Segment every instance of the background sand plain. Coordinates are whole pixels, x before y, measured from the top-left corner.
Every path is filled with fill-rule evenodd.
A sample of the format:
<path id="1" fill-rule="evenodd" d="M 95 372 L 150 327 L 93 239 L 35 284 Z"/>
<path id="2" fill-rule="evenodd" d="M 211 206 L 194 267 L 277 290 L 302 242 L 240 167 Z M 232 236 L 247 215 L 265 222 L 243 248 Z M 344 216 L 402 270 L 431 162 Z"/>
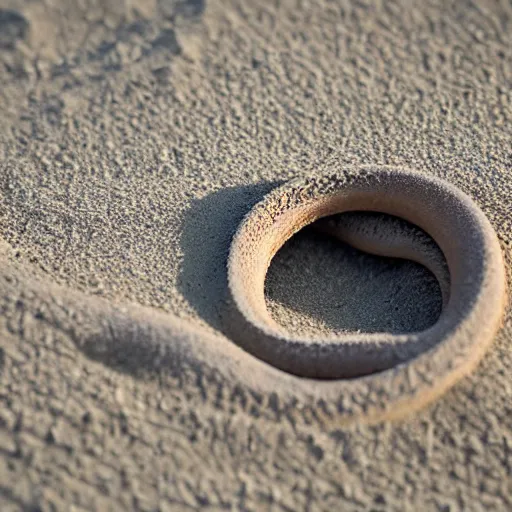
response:
<path id="1" fill-rule="evenodd" d="M 328 158 L 349 164 L 407 165 L 448 179 L 477 200 L 499 234 L 510 278 L 512 169 L 512 9 L 509 2 L 223 1 L 216 2 L 153 0 L 130 1 L 0 0 L 0 225 L 6 254 L 25 276 L 38 276 L 116 301 L 133 301 L 177 314 L 213 330 L 221 328 L 222 301 L 226 294 L 225 263 L 231 235 L 247 210 L 278 182 L 306 173 Z M 165 510 L 509 510 L 512 506 L 512 320 L 508 309 L 505 325 L 479 369 L 431 407 L 401 423 L 325 430 L 273 415 L 251 399 L 221 388 L 206 389 L 193 379 L 176 382 L 162 374 L 142 378 L 87 357 L 57 327 L 26 314 L 28 297 L 0 296 L 0 510 L 8 510 Z M 269 305 L 277 318 L 291 329 L 320 332 L 349 329 L 406 331 L 427 326 L 440 310 L 440 294 L 434 279 L 419 266 L 368 256 L 312 233 L 303 233 L 290 241 L 273 262 L 268 279 Z"/>

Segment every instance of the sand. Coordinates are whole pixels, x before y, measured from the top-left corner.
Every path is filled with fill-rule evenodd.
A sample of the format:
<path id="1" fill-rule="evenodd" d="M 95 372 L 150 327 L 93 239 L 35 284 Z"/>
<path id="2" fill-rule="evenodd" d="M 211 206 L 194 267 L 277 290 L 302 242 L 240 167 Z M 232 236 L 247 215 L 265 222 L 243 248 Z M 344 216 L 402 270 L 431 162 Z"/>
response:
<path id="1" fill-rule="evenodd" d="M 2 285 L 0 462 L 2 510 L 36 507 L 70 510 L 70 503 L 85 509 L 198 510 L 362 510 L 508 510 L 511 506 L 511 323 L 509 311 L 492 348 L 476 372 L 427 409 L 400 423 L 322 429 L 313 410 L 304 410 L 300 426 L 271 402 L 264 404 L 221 381 L 138 371 L 85 351 L 54 320 L 36 313 L 39 278 L 119 304 L 129 302 L 176 315 L 212 331 L 220 330 L 226 287 L 225 263 L 231 237 L 244 214 L 280 181 L 305 175 L 334 154 L 341 163 L 403 165 L 449 180 L 473 198 L 488 216 L 500 239 L 510 279 L 510 116 L 510 14 L 507 3 L 398 4 L 225 2 L 220 3 L 124 2 L 1 2 L 0 18 L 0 224 L 13 274 L 33 284 L 34 295 L 17 296 L 16 281 Z M 347 329 L 410 331 L 429 325 L 439 311 L 440 293 L 434 279 L 419 266 L 364 255 L 314 234 L 305 233 L 290 242 L 273 261 L 267 284 L 271 312 L 289 329 L 323 332 Z"/>

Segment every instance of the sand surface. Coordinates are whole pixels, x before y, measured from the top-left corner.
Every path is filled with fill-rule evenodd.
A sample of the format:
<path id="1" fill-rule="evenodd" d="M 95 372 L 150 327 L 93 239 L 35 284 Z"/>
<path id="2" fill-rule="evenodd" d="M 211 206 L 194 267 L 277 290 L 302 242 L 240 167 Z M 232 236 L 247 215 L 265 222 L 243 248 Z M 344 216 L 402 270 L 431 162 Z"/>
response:
<path id="1" fill-rule="evenodd" d="M 231 237 L 244 214 L 279 182 L 306 174 L 333 156 L 346 164 L 405 165 L 449 180 L 471 196 L 488 216 L 502 243 L 509 279 L 512 259 L 512 10 L 508 2 L 198 1 L 142 0 L 138 1 L 0 0 L 0 208 L 1 250 L 27 280 L 47 279 L 116 302 L 133 302 L 172 313 L 213 331 L 220 329 L 226 286 L 226 259 Z M 57 327 L 27 313 L 31 298 L 12 293 L 0 295 L 0 510 L 126 510 L 276 510 L 510 510 L 512 506 L 512 320 L 509 309 L 501 332 L 478 370 L 429 408 L 400 423 L 321 429 L 306 410 L 300 424 L 228 386 L 157 374 L 141 376 L 88 357 Z M 407 332 L 430 326 L 440 311 L 441 296 L 434 278 L 419 265 L 365 255 L 315 233 L 306 232 L 292 239 L 273 261 L 267 282 L 268 304 L 275 318 L 291 330 L 321 333 L 348 330 Z"/>

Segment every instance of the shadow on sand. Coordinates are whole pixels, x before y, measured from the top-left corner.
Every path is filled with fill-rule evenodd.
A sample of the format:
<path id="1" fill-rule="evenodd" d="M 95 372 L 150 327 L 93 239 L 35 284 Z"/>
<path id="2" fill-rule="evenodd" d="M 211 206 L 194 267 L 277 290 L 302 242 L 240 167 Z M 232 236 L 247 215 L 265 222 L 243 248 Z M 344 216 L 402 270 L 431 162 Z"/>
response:
<path id="1" fill-rule="evenodd" d="M 215 329 L 222 330 L 221 317 L 224 303 L 227 297 L 227 279 L 226 264 L 231 240 L 242 219 L 265 194 L 281 183 L 276 181 L 246 186 L 229 187 L 221 189 L 201 199 L 194 199 L 182 225 L 181 246 L 184 256 L 183 264 L 177 285 L 183 295 L 202 318 Z"/>

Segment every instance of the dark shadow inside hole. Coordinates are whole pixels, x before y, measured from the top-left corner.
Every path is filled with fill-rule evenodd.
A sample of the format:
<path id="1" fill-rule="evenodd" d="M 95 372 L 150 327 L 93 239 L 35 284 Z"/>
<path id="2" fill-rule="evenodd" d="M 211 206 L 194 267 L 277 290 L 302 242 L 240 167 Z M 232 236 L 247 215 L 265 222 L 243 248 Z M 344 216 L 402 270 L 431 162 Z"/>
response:
<path id="1" fill-rule="evenodd" d="M 442 307 L 442 299 L 439 285 L 433 274 L 423 266 L 408 260 L 375 256 L 358 250 L 341 241 L 317 231 L 313 226 L 306 227 L 289 240 L 275 256 L 268 271 L 265 286 L 267 306 L 272 316 L 290 332 L 320 336 L 326 334 L 356 331 L 402 333 L 422 331 L 435 323 L 439 317 Z"/>

